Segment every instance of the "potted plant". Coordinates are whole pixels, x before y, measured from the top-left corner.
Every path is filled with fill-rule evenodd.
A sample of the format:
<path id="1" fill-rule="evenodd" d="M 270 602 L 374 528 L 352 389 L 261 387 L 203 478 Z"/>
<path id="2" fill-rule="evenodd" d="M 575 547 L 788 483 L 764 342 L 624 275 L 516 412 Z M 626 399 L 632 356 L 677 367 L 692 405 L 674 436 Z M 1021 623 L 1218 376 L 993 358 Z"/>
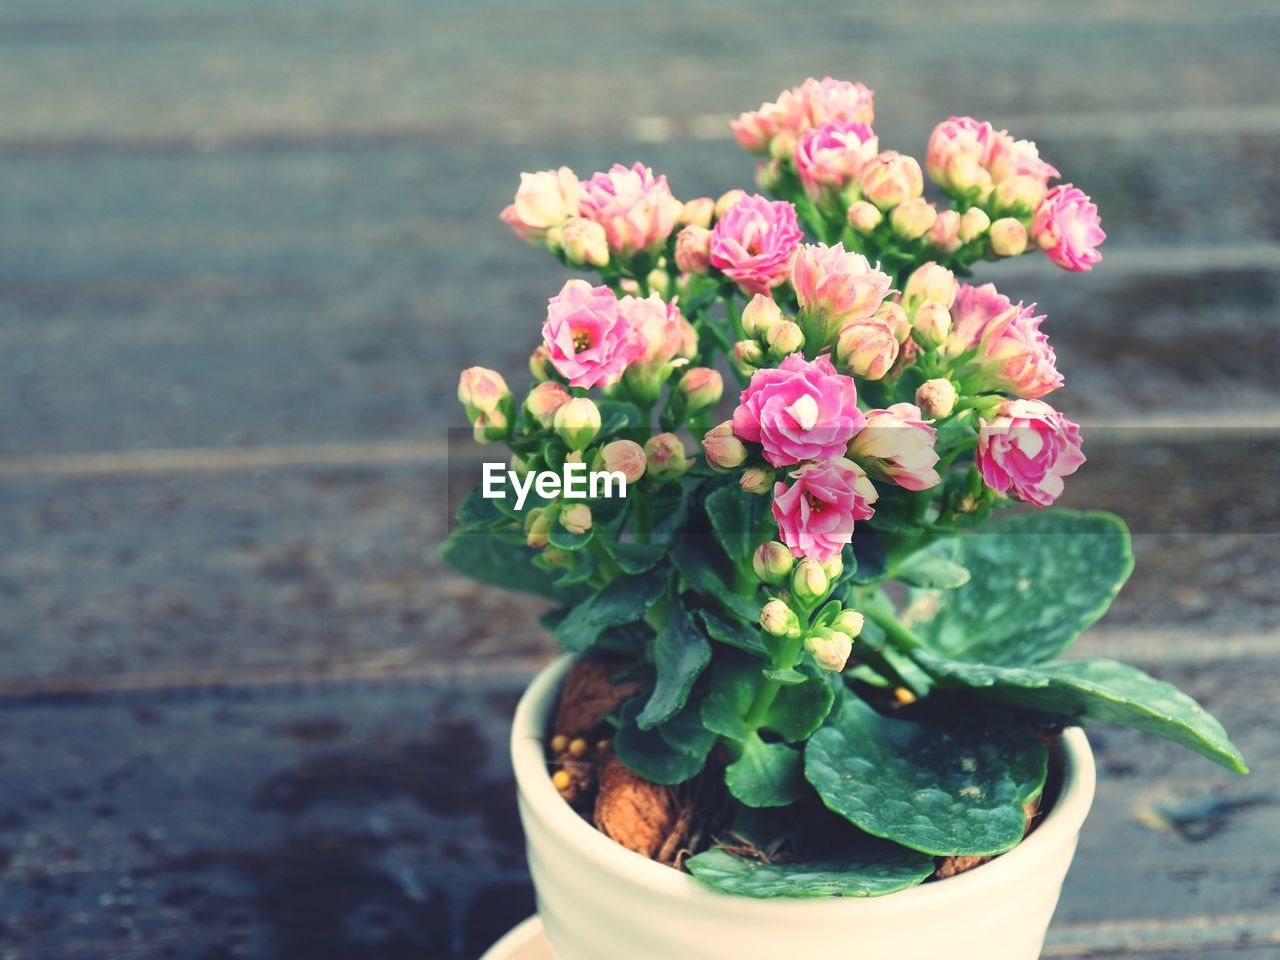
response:
<path id="1" fill-rule="evenodd" d="M 536 384 L 518 404 L 498 373 L 476 367 L 463 372 L 459 393 L 479 442 L 506 444 L 510 461 L 485 464 L 483 482 L 462 505 L 444 557 L 470 576 L 555 600 L 545 624 L 569 655 L 536 678 L 515 716 L 513 756 L 533 878 L 548 938 L 561 960 L 778 956 L 791 949 L 864 959 L 949 956 L 1020 960 L 1037 956 L 1093 793 L 1093 766 L 1082 723 L 1122 724 L 1172 739 L 1241 774 L 1248 769 L 1216 719 L 1175 688 L 1114 660 L 1053 660 L 1107 609 L 1133 567 L 1127 530 L 1114 515 L 1048 509 L 1084 460 L 1079 429 L 1044 399 L 1064 382 L 1036 310 L 965 279 L 976 264 L 1038 251 L 1066 270 L 1089 270 L 1104 237 L 1095 206 L 1025 142 L 968 117 L 947 119 L 929 137 L 925 168 L 945 201 L 926 201 L 920 163 L 877 143 L 871 92 L 858 83 L 811 79 L 732 124 L 740 145 L 762 157 L 756 180 L 772 198 L 738 191 L 681 203 L 647 166 L 617 166 L 582 181 L 567 168 L 527 175 L 502 218 L 524 239 L 599 280 L 571 279 L 550 302 L 531 368 Z M 723 370 L 740 381 L 730 418 L 715 424 Z"/>

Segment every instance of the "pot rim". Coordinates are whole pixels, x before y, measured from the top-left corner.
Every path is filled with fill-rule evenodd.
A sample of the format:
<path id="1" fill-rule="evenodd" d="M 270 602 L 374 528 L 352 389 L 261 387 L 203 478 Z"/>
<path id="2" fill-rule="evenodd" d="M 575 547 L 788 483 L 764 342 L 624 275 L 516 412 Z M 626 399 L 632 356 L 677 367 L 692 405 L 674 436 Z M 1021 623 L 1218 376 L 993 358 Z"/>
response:
<path id="1" fill-rule="evenodd" d="M 551 782 L 545 758 L 545 732 L 548 711 L 575 656 L 563 654 L 539 672 L 520 699 L 512 724 L 511 755 L 518 791 L 548 828 L 585 858 L 610 871 L 627 875 L 629 880 L 655 893 L 698 902 L 718 911 L 739 909 L 757 919 L 776 913 L 780 922 L 793 921 L 804 911 L 840 909 L 849 911 L 942 909 L 959 899 L 981 896 L 985 887 L 994 890 L 1014 879 L 1014 874 L 1034 873 L 1037 863 L 1047 860 L 1054 850 L 1074 841 L 1092 805 L 1096 784 L 1094 757 L 1082 728 L 1071 727 L 1062 734 L 1063 780 L 1055 804 L 1037 829 L 1010 851 L 971 871 L 878 897 L 754 898 L 723 893 L 697 881 L 693 876 L 658 863 L 615 843 L 584 820 L 557 792 Z"/>

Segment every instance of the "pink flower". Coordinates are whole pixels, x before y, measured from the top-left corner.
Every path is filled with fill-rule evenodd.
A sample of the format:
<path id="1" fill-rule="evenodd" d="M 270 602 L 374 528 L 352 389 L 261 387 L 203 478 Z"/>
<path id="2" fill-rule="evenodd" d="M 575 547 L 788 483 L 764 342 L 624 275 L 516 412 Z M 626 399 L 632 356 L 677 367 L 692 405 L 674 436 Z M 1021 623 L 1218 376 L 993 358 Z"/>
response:
<path id="1" fill-rule="evenodd" d="M 743 113 L 731 125 L 740 146 L 749 153 L 768 154 L 775 138 L 782 137 L 785 148 L 783 155 L 790 152 L 798 138 L 810 129 L 832 121 L 841 121 L 871 124 L 874 119 L 874 93 L 862 84 L 835 80 L 829 77 L 820 81 L 809 77 L 802 85 L 782 92 L 775 101 L 762 104 L 758 110 Z"/>
<path id="2" fill-rule="evenodd" d="M 639 351 L 632 361 L 636 367 L 657 368 L 671 361 L 680 353 L 684 334 L 681 314 L 675 301 L 668 303 L 655 293 L 646 298 L 627 296 L 618 301 L 618 314 L 626 320 L 639 344 Z"/>
<path id="3" fill-rule="evenodd" d="M 848 452 L 850 457 L 864 463 L 873 474 L 886 478 L 908 490 L 918 491 L 934 487 L 941 481 L 935 466 L 940 458 L 935 449 L 936 431 L 922 419 L 921 410 L 915 405 L 903 402 L 882 410 L 873 410 L 866 413 L 867 425 L 853 439 Z"/>
<path id="4" fill-rule="evenodd" d="M 665 175 L 656 178 L 651 169 L 637 162 L 631 169 L 617 163 L 606 173 L 597 173 L 581 184 L 580 209 L 581 215 L 600 224 L 604 229 L 609 247 L 618 257 L 628 258 L 638 252 L 650 250 L 665 242 L 673 230 L 682 205 L 671 194 Z"/>
<path id="5" fill-rule="evenodd" d="M 976 457 L 977 465 L 986 484 L 999 493 L 1010 493 L 1018 499 L 1046 508 L 1064 491 L 1063 477 L 1073 474 L 1086 459 L 1081 451 L 1078 427 L 1042 400 L 1006 400 L 996 411 L 993 421 L 981 420 Z"/>
<path id="6" fill-rule="evenodd" d="M 831 247 L 821 244 L 805 244 L 800 247 L 792 267 L 791 282 L 796 294 L 807 345 L 811 352 L 815 352 L 830 343 L 840 329 L 850 323 L 871 317 L 880 307 L 888 294 L 892 279 L 860 254 L 846 251 L 840 242 Z"/>
<path id="7" fill-rule="evenodd" d="M 548 231 L 563 224 L 571 218 L 577 216 L 579 208 L 579 180 L 570 168 L 562 166 L 557 170 L 521 174 L 521 182 L 513 202 L 501 212 L 500 217 L 525 243 L 540 244 L 544 242 Z"/>
<path id="8" fill-rule="evenodd" d="M 998 184 L 1012 176 L 1029 176 L 1043 184 L 1050 179 L 1060 176 L 1059 171 L 1039 157 L 1038 149 L 1033 141 L 1017 140 L 1004 131 L 993 132 L 989 142 L 985 162 L 993 183 Z"/>
<path id="9" fill-rule="evenodd" d="M 799 88 L 805 111 L 806 129 L 834 121 L 856 122 L 870 125 L 874 120 L 874 93 L 862 84 L 825 77 L 821 82 L 810 77 Z"/>
<path id="10" fill-rule="evenodd" d="M 1097 208 L 1086 194 L 1071 184 L 1064 184 L 1055 187 L 1048 192 L 1036 210 L 1032 223 L 1032 233 L 1035 241 L 1052 261 L 1067 270 L 1078 271 L 1088 270 L 1102 258 L 1096 247 L 1105 240 Z"/>
<path id="11" fill-rule="evenodd" d="M 807 131 L 797 142 L 793 156 L 797 173 L 807 194 L 814 200 L 836 196 L 854 181 L 865 163 L 879 152 L 878 139 L 866 123 L 844 121 L 832 121 Z"/>
<path id="12" fill-rule="evenodd" d="M 882 212 L 888 211 L 907 200 L 921 196 L 923 189 L 923 176 L 918 163 L 914 158 L 894 151 L 884 151 L 867 162 L 859 173 L 859 184 L 864 199 L 875 205 Z M 931 220 L 924 230 L 933 224 Z"/>
<path id="13" fill-rule="evenodd" d="M 675 256 L 677 267 L 682 271 L 698 275 L 706 275 L 710 266 L 710 250 L 711 230 L 697 225 L 687 225 L 677 234 Z"/>
<path id="14" fill-rule="evenodd" d="M 642 345 L 629 321 L 620 311 L 617 297 L 606 286 L 592 287 L 585 280 L 573 279 L 566 282 L 560 293 L 549 301 L 548 312 L 543 328 L 543 337 L 552 365 L 576 387 L 608 386 L 618 381 L 626 367 L 641 351 Z"/>
<path id="15" fill-rule="evenodd" d="M 803 557 L 826 563 L 839 555 L 845 545 L 851 542 L 855 521 L 868 519 L 875 513 L 871 506 L 879 496 L 863 469 L 847 459 L 839 458 L 827 462 L 808 464 L 790 474 L 793 484 L 777 483 L 774 488 L 773 514 L 778 524 L 781 538 L 796 559 Z"/>
<path id="16" fill-rule="evenodd" d="M 800 354 L 791 354 L 778 367 L 756 370 L 741 396 L 732 421 L 735 434 L 742 439 L 762 445 L 764 458 L 775 467 L 788 466 L 806 460 L 824 460 L 842 456 L 850 439 L 865 423 L 865 417 L 858 409 L 855 383 L 850 377 L 839 374 L 825 355 L 807 363 Z"/>
<path id="17" fill-rule="evenodd" d="M 717 221 L 712 231 L 710 250 L 710 263 L 736 282 L 749 294 L 764 293 L 783 282 L 790 272 L 793 257 L 802 237 L 794 207 L 786 201 L 770 201 L 758 195 L 749 195 L 740 200 Z"/>
<path id="18" fill-rule="evenodd" d="M 931 134 L 926 153 L 926 168 L 930 177 L 945 190 L 959 192 L 989 181 L 990 177 L 984 169 L 990 140 L 993 134 L 990 124 L 967 117 L 953 117 L 937 125 Z"/>
<path id="19" fill-rule="evenodd" d="M 986 390 L 1006 391 L 1027 399 L 1037 399 L 1062 386 L 1063 378 L 1056 368 L 1056 357 L 1046 335 L 1039 328 L 1045 317 L 1034 315 L 1034 306 L 1015 305 L 990 283 L 977 287 L 962 283 L 951 311 L 953 327 L 943 347 L 944 356 L 956 357 L 972 352 L 961 376 L 967 392 Z"/>

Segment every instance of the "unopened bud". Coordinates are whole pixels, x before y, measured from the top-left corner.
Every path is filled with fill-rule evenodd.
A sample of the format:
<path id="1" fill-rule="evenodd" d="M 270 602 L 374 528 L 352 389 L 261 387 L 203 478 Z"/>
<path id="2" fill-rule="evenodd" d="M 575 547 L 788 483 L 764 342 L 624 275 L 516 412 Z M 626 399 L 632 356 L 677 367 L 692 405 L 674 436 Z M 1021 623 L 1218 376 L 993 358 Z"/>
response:
<path id="1" fill-rule="evenodd" d="M 500 409 L 491 412 L 479 414 L 473 422 L 473 434 L 476 442 L 482 444 L 505 439 L 510 433 L 510 424 L 508 418 Z"/>
<path id="2" fill-rule="evenodd" d="M 1008 257 L 1021 255 L 1026 250 L 1028 237 L 1026 229 L 1021 222 L 1013 218 L 1002 218 L 994 222 L 990 229 L 989 238 L 992 250 L 997 256 Z"/>
<path id="3" fill-rule="evenodd" d="M 695 275 L 705 275 L 710 269 L 710 250 L 711 232 L 706 227 L 691 225 L 683 228 L 676 237 L 675 261 L 679 269 Z"/>
<path id="4" fill-rule="evenodd" d="M 794 568 L 794 559 L 788 547 L 779 541 L 766 541 L 757 548 L 753 555 L 753 569 L 757 577 L 763 582 L 777 586 L 783 584 Z"/>
<path id="5" fill-rule="evenodd" d="M 807 557 L 797 564 L 792 575 L 792 591 L 800 602 L 810 604 L 822 598 L 827 592 L 830 586 L 829 578 L 822 565 L 816 560 Z"/>
<path id="6" fill-rule="evenodd" d="M 757 340 L 743 340 L 735 343 L 731 357 L 731 361 L 737 371 L 745 376 L 749 376 L 762 366 L 766 359 L 764 349 Z"/>
<path id="7" fill-rule="evenodd" d="M 647 275 L 646 280 L 649 290 L 654 291 L 662 291 L 666 290 L 670 282 L 670 275 L 666 270 L 659 268 L 655 268 Z"/>
<path id="8" fill-rule="evenodd" d="M 556 412 L 572 398 L 568 390 L 560 384 L 553 382 L 542 382 L 532 389 L 525 400 L 525 409 L 544 429 L 552 426 Z"/>
<path id="9" fill-rule="evenodd" d="M 569 554 L 565 551 L 549 545 L 542 550 L 540 555 L 543 561 L 547 566 L 556 567 L 562 567 L 566 565 L 569 559 Z"/>
<path id="10" fill-rule="evenodd" d="M 802 349 L 805 342 L 804 335 L 799 325 L 792 321 L 784 320 L 770 329 L 766 336 L 769 354 L 775 358 L 782 359 Z"/>
<path id="11" fill-rule="evenodd" d="M 859 182 L 864 198 L 872 203 L 883 212 L 888 211 L 904 201 L 921 196 L 923 192 L 923 174 L 917 161 L 912 157 L 892 151 L 885 151 L 866 163 L 859 174 Z"/>
<path id="12" fill-rule="evenodd" d="M 805 639 L 805 648 L 812 656 L 816 665 L 821 669 L 832 672 L 839 672 L 844 669 L 852 652 L 853 641 L 850 636 L 838 630 L 825 629 Z"/>
<path id="13" fill-rule="evenodd" d="M 745 191 L 740 189 L 732 189 L 721 195 L 716 201 L 714 207 L 714 213 L 717 220 L 723 218 L 728 211 L 747 195 Z"/>
<path id="14" fill-rule="evenodd" d="M 592 514 L 589 506 L 584 503 L 572 503 L 562 509 L 559 516 L 560 525 L 568 532 L 577 535 L 584 534 L 590 530 L 592 525 Z"/>
<path id="15" fill-rule="evenodd" d="M 843 572 L 843 563 L 841 554 L 837 553 L 821 565 L 830 582 L 835 583 Z"/>
<path id="16" fill-rule="evenodd" d="M 715 212 L 715 200 L 709 197 L 701 197 L 686 201 L 683 205 L 678 221 L 682 225 L 710 228 Z"/>
<path id="17" fill-rule="evenodd" d="M 659 481 L 680 476 L 690 467 L 683 444 L 674 433 L 660 433 L 648 439 L 644 445 L 643 450 L 647 459 L 647 473 L 653 479 Z"/>
<path id="18" fill-rule="evenodd" d="M 906 312 L 899 303 L 886 300 L 871 318 L 887 324 L 893 332 L 895 338 L 900 345 L 906 342 L 911 336 L 911 322 Z"/>
<path id="19" fill-rule="evenodd" d="M 934 262 L 928 262 L 915 269 L 907 280 L 903 293 L 903 305 L 908 313 L 914 312 L 920 304 L 929 301 L 940 303 L 943 307 L 950 309 L 957 296 L 959 285 L 952 271 Z"/>
<path id="20" fill-rule="evenodd" d="M 748 451 L 740 439 L 734 434 L 732 421 L 725 421 L 708 431 L 701 442 L 709 465 L 723 469 L 730 469 L 738 467 L 747 459 Z"/>
<path id="21" fill-rule="evenodd" d="M 929 234 L 929 242 L 942 253 L 949 254 L 958 249 L 961 244 L 958 235 L 961 217 L 957 211 L 952 210 L 940 211 Z"/>
<path id="22" fill-rule="evenodd" d="M 782 130 L 775 135 L 769 145 L 769 152 L 772 157 L 779 160 L 789 159 L 794 155 L 797 139 L 796 135 L 788 130 Z"/>
<path id="23" fill-rule="evenodd" d="M 637 482 L 645 473 L 647 458 L 641 446 L 632 440 L 619 439 L 606 444 L 598 453 L 599 467 L 605 471 L 621 473 L 628 484 Z"/>
<path id="24" fill-rule="evenodd" d="M 563 229 L 562 241 L 565 258 L 571 265 L 601 267 L 609 263 L 609 250 L 604 227 L 597 222 L 579 217 L 575 217 L 568 220 Z"/>
<path id="25" fill-rule="evenodd" d="M 864 625 L 864 616 L 854 609 L 846 608 L 839 613 L 832 624 L 834 629 L 856 639 L 860 634 Z"/>
<path id="26" fill-rule="evenodd" d="M 1006 178 L 997 184 L 992 195 L 995 208 L 999 211 L 1011 213 L 1019 213 L 1028 216 L 1034 212 L 1046 194 L 1048 188 L 1042 180 L 1028 175 L 1016 175 Z"/>
<path id="27" fill-rule="evenodd" d="M 949 417 L 958 399 L 956 388 L 949 379 L 936 378 L 927 381 L 917 389 L 915 400 L 924 417 L 928 419 Z"/>
<path id="28" fill-rule="evenodd" d="M 723 395 L 724 388 L 722 375 L 714 369 L 705 367 L 694 367 L 685 371 L 678 384 L 678 388 L 685 397 L 687 414 L 692 415 L 712 407 L 719 402 Z"/>
<path id="29" fill-rule="evenodd" d="M 914 315 L 913 324 L 916 339 L 923 347 L 930 348 L 939 346 L 945 341 L 951 330 L 952 320 L 949 310 L 941 302 L 927 301 L 919 306 Z"/>
<path id="30" fill-rule="evenodd" d="M 762 341 L 770 330 L 783 321 L 783 315 L 779 306 L 771 297 L 761 294 L 755 294 L 745 307 L 742 314 L 742 324 L 745 335 Z"/>
<path id="31" fill-rule="evenodd" d="M 553 421 L 556 432 L 572 450 L 584 450 L 599 432 L 601 427 L 601 416 L 598 408 L 594 402 L 587 398 L 571 398 L 556 410 Z"/>
<path id="32" fill-rule="evenodd" d="M 697 331 L 687 319 L 680 315 L 678 321 L 681 339 L 679 350 L 677 356 L 690 361 L 697 355 L 698 345 L 698 338 Z"/>
<path id="33" fill-rule="evenodd" d="M 836 358 L 839 365 L 859 377 L 870 380 L 879 380 L 889 372 L 899 353 L 899 343 L 889 324 L 881 320 L 869 319 L 851 324 L 841 330 L 836 343 Z"/>
<path id="34" fill-rule="evenodd" d="M 775 480 L 774 470 L 764 467 L 758 466 L 749 468 L 742 473 L 739 481 L 741 489 L 747 494 L 762 495 L 767 494 L 772 491 Z"/>
<path id="35" fill-rule="evenodd" d="M 536 549 L 547 547 L 552 518 L 548 511 L 542 508 L 534 508 L 526 514 L 524 526 L 527 546 Z"/>
<path id="36" fill-rule="evenodd" d="M 774 192 L 782 181 L 783 174 L 782 163 L 779 159 L 771 159 L 757 164 L 755 172 L 755 182 L 759 189 L 766 192 Z"/>
<path id="37" fill-rule="evenodd" d="M 548 349 L 544 346 L 538 346 L 533 352 L 529 360 L 529 369 L 531 374 L 536 381 L 543 382 L 550 379 L 552 368 Z"/>
<path id="38" fill-rule="evenodd" d="M 966 244 L 971 243 L 986 233 L 991 224 L 990 218 L 984 211 L 977 207 L 972 207 L 962 215 L 958 235 L 960 240 Z"/>
<path id="39" fill-rule="evenodd" d="M 530 469 L 530 464 L 526 459 L 517 454 L 513 454 L 509 460 L 509 468 L 511 472 L 521 479 L 527 475 Z"/>
<path id="40" fill-rule="evenodd" d="M 922 198 L 918 197 L 903 201 L 893 209 L 891 216 L 891 224 L 896 235 L 904 240 L 914 240 L 923 236 L 931 230 L 937 218 L 936 208 Z"/>
<path id="41" fill-rule="evenodd" d="M 847 219 L 850 226 L 861 234 L 871 234 L 883 220 L 883 215 L 875 205 L 866 201 L 859 200 L 851 204 L 848 210 Z"/>
<path id="42" fill-rule="evenodd" d="M 496 411 L 511 394 L 500 374 L 492 370 L 481 367 L 471 367 L 462 372 L 459 379 L 458 394 L 459 401 L 463 404 L 469 417 L 473 418 L 482 413 L 490 413 Z"/>
<path id="43" fill-rule="evenodd" d="M 797 614 L 783 601 L 779 599 L 772 599 L 763 606 L 760 617 L 760 624 L 763 630 L 773 636 L 780 637 L 795 637 L 799 635 L 800 626 Z"/>

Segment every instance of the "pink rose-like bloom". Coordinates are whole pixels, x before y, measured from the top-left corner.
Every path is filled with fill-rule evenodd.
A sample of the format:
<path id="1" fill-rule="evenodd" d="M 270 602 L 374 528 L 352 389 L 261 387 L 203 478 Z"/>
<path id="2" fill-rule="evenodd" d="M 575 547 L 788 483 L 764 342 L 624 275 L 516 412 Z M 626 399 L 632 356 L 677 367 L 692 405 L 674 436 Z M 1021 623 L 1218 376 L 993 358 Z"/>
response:
<path id="1" fill-rule="evenodd" d="M 1055 187 L 1048 192 L 1036 210 L 1032 223 L 1032 235 L 1038 245 L 1054 263 L 1068 270 L 1077 271 L 1090 270 L 1093 264 L 1101 260 L 1101 255 L 1096 249 L 1106 238 L 1096 206 L 1087 195 L 1071 184 L 1064 184 Z"/>
<path id="2" fill-rule="evenodd" d="M 521 174 L 521 182 L 513 202 L 501 212 L 500 217 L 525 243 L 542 244 L 549 230 L 562 225 L 579 212 L 579 180 L 570 168 L 563 166 L 556 170 Z"/>
<path id="3" fill-rule="evenodd" d="M 575 387 L 607 386 L 617 382 L 626 368 L 640 353 L 642 345 L 629 320 L 619 310 L 619 303 L 614 293 L 605 286 L 593 287 L 583 279 L 573 279 L 566 282 L 560 293 L 549 301 L 547 317 L 543 327 L 543 337 L 550 362 Z"/>
<path id="4" fill-rule="evenodd" d="M 680 270 L 697 275 L 706 275 L 710 266 L 710 250 L 711 230 L 697 225 L 687 225 L 677 234 L 675 256 L 677 266 Z"/>
<path id="5" fill-rule="evenodd" d="M 842 242 L 829 247 L 823 244 L 804 244 L 799 249 L 791 272 L 791 282 L 796 294 L 807 338 L 819 333 L 818 338 L 805 341 L 812 351 L 827 344 L 839 329 L 852 322 L 869 318 L 879 309 L 887 296 L 892 282 L 890 277 L 860 254 L 844 250 Z M 805 321 L 810 317 L 821 318 L 823 328 L 820 332 L 816 325 Z"/>
<path id="6" fill-rule="evenodd" d="M 820 81 L 810 77 L 801 85 L 782 92 L 775 101 L 762 104 L 758 110 L 745 112 L 731 125 L 740 146 L 749 153 L 768 154 L 775 138 L 781 135 L 789 140 L 788 153 L 797 138 L 812 128 L 833 121 L 843 121 L 870 124 L 874 121 L 874 93 L 862 84 L 836 80 L 828 77 Z"/>
<path id="7" fill-rule="evenodd" d="M 790 273 L 793 257 L 803 237 L 793 205 L 784 201 L 771 201 L 759 195 L 750 195 L 742 198 L 717 221 L 712 231 L 710 246 L 710 261 L 713 266 L 738 283 L 748 294 L 765 293 L 785 280 Z"/>
<path id="8" fill-rule="evenodd" d="M 993 421 L 981 420 L 976 457 L 977 465 L 986 484 L 999 493 L 1010 493 L 1017 499 L 1047 508 L 1064 490 L 1063 478 L 1072 474 L 1086 461 L 1080 447 L 1079 427 L 1041 400 L 1006 400 L 996 411 Z"/>
<path id="9" fill-rule="evenodd" d="M 850 457 L 863 462 L 875 474 L 890 480 L 907 490 L 918 491 L 931 488 L 941 481 L 935 466 L 940 458 L 935 450 L 936 432 L 922 417 L 921 410 L 913 404 L 902 402 L 881 410 L 871 410 L 866 415 L 868 425 L 853 438 L 848 451 Z"/>
<path id="10" fill-rule="evenodd" d="M 1031 141 L 1015 139 L 1004 131 L 993 132 L 989 142 L 985 162 L 993 183 L 997 184 L 1013 176 L 1029 176 L 1043 184 L 1060 175 L 1058 170 L 1040 158 L 1036 144 Z"/>
<path id="11" fill-rule="evenodd" d="M 807 363 L 800 354 L 791 354 L 778 367 L 756 370 L 741 397 L 732 419 L 735 434 L 742 439 L 762 445 L 764 458 L 774 467 L 788 466 L 806 460 L 823 460 L 843 456 L 850 438 L 865 425 L 865 417 L 857 407 L 856 387 L 852 378 L 839 374 L 825 355 Z"/>
<path id="12" fill-rule="evenodd" d="M 789 487 L 781 481 L 774 486 L 773 514 L 778 524 L 781 538 L 795 558 L 808 558 L 825 564 L 839 555 L 845 545 L 851 542 L 855 521 L 870 519 L 874 512 L 872 505 L 879 496 L 862 467 L 844 458 L 838 458 L 827 462 L 808 464 L 790 474 L 793 482 Z"/>
<path id="13" fill-rule="evenodd" d="M 952 117 L 936 126 L 931 134 L 926 153 L 926 168 L 931 178 L 946 190 L 964 190 L 988 181 L 990 177 L 984 169 L 993 132 L 990 124 L 967 117 Z"/>
<path id="14" fill-rule="evenodd" d="M 617 163 L 607 172 L 601 172 L 582 182 L 579 204 L 581 215 L 600 224 L 604 229 L 609 247 L 618 257 L 627 258 L 638 252 L 651 249 L 666 241 L 673 230 L 682 205 L 671 194 L 665 175 L 655 177 L 651 169 L 639 163 L 629 168 Z"/>
<path id="15" fill-rule="evenodd" d="M 1037 399 L 1062 386 L 1063 378 L 1056 368 L 1056 357 L 1046 335 L 1039 328 L 1046 317 L 1034 315 L 1035 305 L 1014 304 L 990 283 L 977 287 L 961 284 L 951 311 L 953 327 L 943 347 L 944 355 L 954 357 L 971 350 L 975 351 L 964 373 L 969 388 L 1003 390 L 1028 399 Z"/>
<path id="16" fill-rule="evenodd" d="M 866 123 L 843 121 L 831 121 L 808 131 L 797 142 L 793 156 L 797 173 L 808 196 L 815 200 L 836 195 L 854 181 L 864 165 L 879 152 L 878 139 Z"/>
<path id="17" fill-rule="evenodd" d="M 652 369 L 667 363 L 680 354 L 684 334 L 681 314 L 675 301 L 668 303 L 655 293 L 646 298 L 627 296 L 618 301 L 618 313 L 629 325 L 633 335 L 639 344 L 638 352 L 632 361 L 635 366 Z"/>

